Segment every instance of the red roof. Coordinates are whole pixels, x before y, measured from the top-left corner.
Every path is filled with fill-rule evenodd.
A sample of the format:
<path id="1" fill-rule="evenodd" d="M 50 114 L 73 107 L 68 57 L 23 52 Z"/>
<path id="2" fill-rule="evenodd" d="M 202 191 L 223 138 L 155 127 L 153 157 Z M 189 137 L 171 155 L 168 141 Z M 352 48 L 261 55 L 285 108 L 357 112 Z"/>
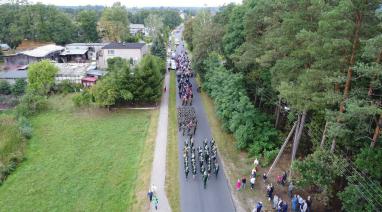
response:
<path id="1" fill-rule="evenodd" d="M 97 78 L 95 77 L 85 77 L 81 79 L 81 81 L 92 82 L 96 82 L 97 80 Z"/>

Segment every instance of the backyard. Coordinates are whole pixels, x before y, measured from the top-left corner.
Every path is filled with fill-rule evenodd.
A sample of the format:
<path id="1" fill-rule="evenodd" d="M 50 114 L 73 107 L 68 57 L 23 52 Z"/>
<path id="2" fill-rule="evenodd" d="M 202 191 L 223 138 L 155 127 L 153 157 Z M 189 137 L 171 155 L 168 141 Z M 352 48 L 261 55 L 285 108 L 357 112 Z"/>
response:
<path id="1" fill-rule="evenodd" d="M 137 189 L 136 185 L 142 185 L 142 181 L 138 179 L 139 173 L 142 168 L 142 155 L 149 155 L 145 149 L 153 150 L 145 147 L 151 138 L 155 137 L 155 133 L 150 133 L 148 129 L 154 127 L 152 119 L 157 119 L 157 110 L 144 111 L 134 110 L 108 112 L 98 109 L 78 110 L 73 108 L 70 96 L 63 97 L 57 96 L 50 99 L 50 110 L 32 118 L 33 136 L 26 146 L 26 160 L 8 178 L 0 188 L 0 211 L 27 211 L 31 210 L 46 211 L 123 211 L 131 209 L 136 202 L 136 191 L 147 188 Z M 152 166 L 148 162 L 146 166 Z M 152 168 L 145 168 L 146 171 Z"/>

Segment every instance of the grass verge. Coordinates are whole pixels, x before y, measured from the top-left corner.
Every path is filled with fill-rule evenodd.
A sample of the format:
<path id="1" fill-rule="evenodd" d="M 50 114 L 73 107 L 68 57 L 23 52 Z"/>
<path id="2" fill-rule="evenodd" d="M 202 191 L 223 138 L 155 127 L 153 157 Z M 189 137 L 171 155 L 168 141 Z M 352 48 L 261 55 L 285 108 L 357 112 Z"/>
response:
<path id="1" fill-rule="evenodd" d="M 128 211 L 147 211 L 150 209 L 150 205 L 148 203 L 146 194 L 150 185 L 150 181 L 153 159 L 154 155 L 155 141 L 159 115 L 159 108 L 154 110 L 150 121 L 148 135 L 145 142 L 145 147 L 142 154 L 138 174 L 138 178 L 137 185 L 135 189 L 134 200 L 132 206 Z"/>
<path id="2" fill-rule="evenodd" d="M 50 98 L 51 109 L 31 118 L 34 133 L 26 148 L 26 160 L 20 166 L 5 182 L 0 188 L 0 211 L 28 211 L 32 209 L 38 211 L 127 211 L 134 202 L 134 194 L 140 181 L 138 173 L 142 164 L 141 159 L 144 152 L 148 131 L 153 111 L 125 111 L 109 112 L 97 109 L 84 111 L 73 109 L 70 95 L 64 97 L 60 96 Z"/>
<path id="3" fill-rule="evenodd" d="M 169 93 L 170 91 L 169 100 L 169 109 L 168 136 L 167 150 L 166 167 L 166 193 L 169 200 L 169 204 L 174 212 L 180 212 L 180 205 L 179 182 L 179 174 L 178 151 L 177 127 L 176 106 L 176 98 L 175 73 L 171 71 L 170 76 L 170 86 Z"/>

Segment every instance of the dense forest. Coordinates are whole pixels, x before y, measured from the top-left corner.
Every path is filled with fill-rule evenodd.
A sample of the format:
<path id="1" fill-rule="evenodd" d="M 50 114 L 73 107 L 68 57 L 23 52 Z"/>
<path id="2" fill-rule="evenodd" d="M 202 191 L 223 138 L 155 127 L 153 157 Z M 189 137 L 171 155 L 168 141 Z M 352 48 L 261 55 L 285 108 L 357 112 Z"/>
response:
<path id="1" fill-rule="evenodd" d="M 380 131 L 382 124 L 381 98 L 382 94 L 381 68 L 382 50 L 382 14 L 379 0 L 336 0 L 328 1 L 306 0 L 246 0 L 240 5 L 228 4 L 213 15 L 206 9 L 186 21 L 184 35 L 188 48 L 192 51 L 193 67 L 200 75 L 204 88 L 214 101 L 218 116 L 222 121 L 224 129 L 234 135 L 237 143 L 237 148 L 248 151 L 250 155 L 262 155 L 267 159 L 275 157 L 283 139 L 289 131 L 293 131 L 291 154 L 292 167 L 291 180 L 300 187 L 327 197 L 321 201 L 328 209 L 341 207 L 346 211 L 379 211 L 382 206 L 382 149 Z"/>
<path id="2" fill-rule="evenodd" d="M 25 0 L 0 5 L 0 24 L 1 28 L 0 33 L 0 42 L 9 44 L 11 47 L 15 47 L 24 39 L 54 42 L 63 45 L 72 42 L 89 42 L 112 41 L 120 41 L 135 42 L 144 38 L 140 35 L 134 36 L 129 35 L 128 27 L 129 23 L 133 23 L 150 24 L 149 18 L 162 22 L 163 27 L 163 31 L 168 32 L 180 24 L 182 21 L 177 10 L 169 9 L 146 10 L 144 9 L 139 10 L 135 9 L 134 12 L 129 12 L 128 9 L 119 3 L 115 3 L 112 7 L 89 6 L 83 7 L 58 7 L 50 5 L 36 4 L 32 4 Z"/>

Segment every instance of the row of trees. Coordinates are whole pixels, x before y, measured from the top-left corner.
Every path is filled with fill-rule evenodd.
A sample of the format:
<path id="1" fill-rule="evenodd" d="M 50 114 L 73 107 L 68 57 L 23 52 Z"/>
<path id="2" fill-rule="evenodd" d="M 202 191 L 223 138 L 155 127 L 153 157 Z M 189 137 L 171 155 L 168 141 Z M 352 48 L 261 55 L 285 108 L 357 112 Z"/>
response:
<path id="1" fill-rule="evenodd" d="M 193 19 L 189 19 L 185 25 L 184 37 L 193 53 L 194 69 L 198 71 L 205 83 L 209 81 L 209 72 L 218 72 L 204 63 L 210 52 L 218 52 L 223 59 L 225 68 L 242 76 L 242 82 L 252 103 L 257 109 L 270 114 L 275 114 L 273 118 L 276 127 L 282 130 L 288 130 L 296 121 L 292 152 L 292 162 L 296 156 L 305 157 L 294 166 L 298 173 L 292 178 L 303 187 L 318 187 L 329 196 L 336 191 L 343 191 L 339 196 L 346 211 L 365 211 L 376 208 L 382 201 L 381 188 L 382 179 L 375 171 L 382 173 L 382 165 L 375 164 L 372 169 L 366 165 L 381 160 L 382 151 L 380 134 L 381 120 L 381 87 L 382 28 L 380 2 L 376 0 L 297 1 L 293 0 L 246 0 L 240 5 L 226 5 L 214 17 L 207 11 L 202 11 Z M 350 168 L 365 170 L 361 177 L 342 166 L 331 166 L 327 161 L 340 160 L 336 157 L 345 158 Z M 370 181 L 365 185 L 364 181 L 357 180 L 362 177 Z M 323 173 L 333 173 L 324 177 Z M 317 178 L 307 178 L 314 174 Z M 346 179 L 344 175 L 351 175 Z"/>
<path id="2" fill-rule="evenodd" d="M 146 55 L 136 67 L 131 67 L 130 63 L 126 60 L 118 57 L 114 58 L 108 60 L 108 72 L 106 76 L 99 81 L 92 87 L 90 89 L 76 95 L 73 99 L 74 103 L 78 106 L 86 106 L 94 102 L 98 105 L 104 107 L 108 107 L 120 104 L 153 104 L 159 101 L 162 91 L 162 83 L 165 70 L 165 63 L 159 58 L 152 55 Z"/>
<path id="3" fill-rule="evenodd" d="M 237 149 L 248 149 L 251 155 L 258 156 L 262 154 L 269 155 L 268 153 L 275 150 L 279 143 L 278 133 L 273 127 L 267 116 L 260 112 L 252 103 L 249 98 L 242 82 L 243 80 L 243 75 L 229 72 L 222 64 L 218 54 L 212 52 L 209 57 L 204 62 L 207 72 L 205 75 L 203 84 L 206 91 L 213 99 L 216 106 L 216 111 L 218 116 L 222 121 L 222 128 L 234 135 L 236 142 Z"/>
<path id="4" fill-rule="evenodd" d="M 3 28 L 0 31 L 0 41 L 15 47 L 24 39 L 46 41 L 50 41 L 60 44 L 64 44 L 72 42 L 97 42 L 101 40 L 108 41 L 138 41 L 142 36 L 133 37 L 129 32 L 129 23 L 134 23 L 137 15 L 129 13 L 126 7 L 117 2 L 110 7 L 107 7 L 102 10 L 89 8 L 77 11 L 73 11 L 69 14 L 66 9 L 61 9 L 55 6 L 39 4 L 31 4 L 26 1 L 18 1 L 0 5 L 0 24 Z M 169 31 L 181 23 L 180 15 L 176 11 L 170 10 L 161 10 L 155 11 L 147 10 L 143 10 L 142 13 L 147 14 L 144 18 L 142 23 L 155 26 L 158 21 L 163 25 L 163 29 Z"/>

